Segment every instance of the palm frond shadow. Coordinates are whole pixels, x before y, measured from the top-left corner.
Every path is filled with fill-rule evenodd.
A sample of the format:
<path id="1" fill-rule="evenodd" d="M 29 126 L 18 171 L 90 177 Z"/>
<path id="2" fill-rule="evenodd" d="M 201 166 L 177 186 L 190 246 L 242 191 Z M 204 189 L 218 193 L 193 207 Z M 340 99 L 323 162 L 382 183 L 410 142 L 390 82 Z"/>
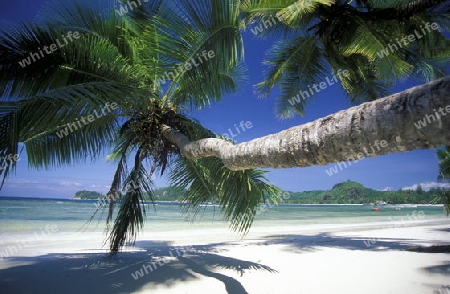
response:
<path id="1" fill-rule="evenodd" d="M 232 258 L 210 253 L 201 253 L 197 255 L 198 259 L 196 259 L 197 264 L 209 267 L 216 268 L 220 268 L 230 270 L 234 270 L 241 274 L 242 277 L 246 270 L 264 270 L 273 273 L 277 273 L 277 271 L 268 266 L 253 262 Z"/>
<path id="2" fill-rule="evenodd" d="M 423 268 L 421 270 L 431 274 L 438 274 L 443 275 L 450 276 L 450 262 L 443 262 L 439 265 L 436 265 Z"/>
<path id="3" fill-rule="evenodd" d="M 335 248 L 339 249 L 356 250 L 381 251 L 396 250 L 406 250 L 414 246 L 419 242 L 424 246 L 439 245 L 443 245 L 448 244 L 448 241 L 423 240 L 399 238 L 365 238 L 358 236 L 337 236 L 327 233 L 321 233 L 316 235 L 277 235 L 267 236 L 265 241 L 263 241 L 255 244 L 260 245 L 286 245 L 285 250 L 290 252 L 294 251 L 298 253 L 303 253 L 321 250 L 321 247 Z"/>
<path id="4" fill-rule="evenodd" d="M 278 271 L 268 266 L 257 263 L 224 256 L 220 254 L 226 250 L 219 248 L 224 245 L 229 245 L 229 243 L 220 243 L 204 245 L 197 245 L 185 247 L 183 246 L 167 246 L 168 242 L 165 241 L 161 242 L 149 241 L 152 245 L 150 253 L 152 257 L 168 257 L 174 255 L 169 252 L 183 252 L 179 257 L 186 261 L 187 257 L 190 261 L 190 265 L 193 262 L 199 267 L 217 268 L 231 270 L 235 271 L 242 275 L 248 270 L 263 270 L 272 273 L 277 273 Z M 139 248 L 148 248 L 148 243 L 145 241 L 136 241 L 135 246 Z M 159 244 L 162 246 L 156 246 L 153 244 Z"/>
<path id="5" fill-rule="evenodd" d="M 449 232 L 450 234 L 450 228 L 443 228 L 439 229 L 436 229 L 436 231 Z"/>
<path id="6" fill-rule="evenodd" d="M 123 252 L 118 256 L 110 257 L 102 253 L 50 254 L 37 257 L 10 257 L 9 261 L 21 263 L 21 265 L 0 269 L 0 287 L 8 293 L 29 293 L 29 289 L 39 289 L 40 293 L 79 293 L 79 289 L 70 285 L 81 284 L 94 293 L 132 293 L 144 288 L 150 290 L 159 286 L 172 287 L 178 284 L 198 280 L 200 276 L 213 278 L 224 284 L 226 291 L 231 294 L 243 294 L 248 293 L 239 281 L 222 271 L 218 273 L 213 269 L 222 269 L 235 271 L 242 276 L 247 271 L 266 271 L 270 273 L 278 273 L 275 269 L 265 265 L 249 261 L 226 257 L 214 252 L 221 251 L 214 245 L 192 246 L 188 248 L 181 246 L 169 246 L 170 242 L 162 241 L 150 244 L 146 242 L 135 245 L 148 247 L 147 248 L 137 247 L 144 250 L 137 252 Z M 156 265 L 156 269 L 136 279 L 132 275 L 154 261 Z M 64 280 L 64 283 L 53 283 L 44 277 L 52 277 L 52 281 Z M 173 252 L 184 252 L 178 255 Z"/>

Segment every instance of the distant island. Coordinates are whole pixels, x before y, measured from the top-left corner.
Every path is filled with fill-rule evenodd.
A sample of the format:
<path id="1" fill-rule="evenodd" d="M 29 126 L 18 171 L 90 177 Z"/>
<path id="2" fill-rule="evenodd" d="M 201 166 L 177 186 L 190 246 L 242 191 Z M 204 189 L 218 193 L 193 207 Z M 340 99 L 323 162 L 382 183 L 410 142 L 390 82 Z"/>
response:
<path id="1" fill-rule="evenodd" d="M 288 198 L 286 193 L 286 199 L 280 199 L 279 203 L 290 204 L 429 204 L 436 198 L 441 199 L 440 196 L 449 191 L 439 188 L 433 188 L 428 191 L 424 191 L 420 186 L 415 190 L 379 191 L 364 187 L 362 184 L 350 180 L 348 181 L 336 184 L 329 190 L 319 190 L 298 192 L 284 191 L 290 194 Z M 185 191 L 175 187 L 166 187 L 155 190 L 155 201 L 181 201 Z M 104 194 L 94 191 L 78 191 L 72 199 L 77 200 L 95 200 L 105 198 Z M 145 200 L 150 200 L 147 194 Z M 434 204 L 442 204 L 442 202 L 438 202 Z"/>
<path id="2" fill-rule="evenodd" d="M 159 201 L 179 201 L 182 197 L 184 193 L 181 189 L 174 187 L 166 187 L 162 188 L 154 190 L 154 194 L 156 197 L 152 200 Z M 96 191 L 89 191 L 83 190 L 75 193 L 75 196 L 70 199 L 75 200 L 96 200 L 105 198 L 105 194 L 100 193 Z M 151 200 L 148 195 L 144 195 L 144 200 Z"/>
<path id="3" fill-rule="evenodd" d="M 103 194 L 95 191 L 89 191 L 83 190 L 75 193 L 75 196 L 70 199 L 75 200 L 94 200 L 103 198 L 104 196 Z"/>
<path id="4" fill-rule="evenodd" d="M 436 198 L 442 199 L 440 196 L 449 191 L 439 188 L 435 188 L 425 191 L 419 185 L 416 190 L 380 191 L 364 187 L 362 184 L 352 181 L 348 181 L 336 184 L 330 190 L 320 191 L 289 192 L 291 196 L 283 203 L 310 204 L 429 204 Z M 441 204 L 443 202 L 438 202 L 434 204 Z"/>

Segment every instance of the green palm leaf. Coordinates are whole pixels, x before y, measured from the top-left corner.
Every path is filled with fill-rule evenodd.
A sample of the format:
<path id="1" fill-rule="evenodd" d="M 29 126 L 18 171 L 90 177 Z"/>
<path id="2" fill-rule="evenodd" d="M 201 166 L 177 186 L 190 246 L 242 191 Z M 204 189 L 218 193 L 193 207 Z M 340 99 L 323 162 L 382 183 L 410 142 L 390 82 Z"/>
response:
<path id="1" fill-rule="evenodd" d="M 120 200 L 120 205 L 118 213 L 108 239 L 110 243 L 110 251 L 112 255 L 116 254 L 127 242 L 133 243 L 137 236 L 138 232 L 143 228 L 145 212 L 144 194 L 150 195 L 150 200 L 153 201 L 153 192 L 151 180 L 147 176 L 147 172 L 141 165 L 139 151 L 136 155 L 135 166 L 123 184 L 126 190 L 125 195 Z"/>
<path id="2" fill-rule="evenodd" d="M 333 5 L 336 0 L 304 0 L 302 1 L 297 1 L 290 5 L 280 10 L 277 14 L 278 19 L 290 27 L 295 28 L 310 22 L 314 14 L 320 5 L 329 6 Z"/>
<path id="3" fill-rule="evenodd" d="M 186 104 L 196 107 L 202 107 L 209 104 L 214 100 L 219 99 L 228 91 L 237 88 L 234 84 L 235 78 L 229 78 L 241 72 L 234 72 L 235 68 L 241 63 L 243 55 L 242 39 L 238 29 L 238 13 L 236 1 L 217 1 L 211 2 L 206 0 L 191 2 L 193 1 L 182 0 L 163 8 L 157 18 L 160 29 L 158 38 L 160 46 L 159 57 L 166 63 L 162 65 L 166 70 L 165 78 L 168 82 L 168 89 L 164 99 L 178 105 Z M 213 53 L 205 59 L 205 53 Z M 223 82 L 228 86 L 224 87 Z M 220 51 L 220 56 L 216 56 Z M 192 97 L 196 97 L 195 101 Z"/>
<path id="4" fill-rule="evenodd" d="M 450 179 L 450 146 L 446 146 L 445 148 L 437 150 L 436 153 L 439 160 L 439 169 L 440 167 L 439 173 L 439 177 L 437 178 L 444 179 Z"/>
<path id="5" fill-rule="evenodd" d="M 86 159 L 95 160 L 101 153 L 102 149 L 110 144 L 114 137 L 116 125 L 115 117 L 109 116 L 104 116 L 87 125 L 60 138 L 56 133 L 36 136 L 24 142 L 28 156 L 28 162 L 30 166 L 37 168 L 42 168 L 59 167 L 68 165 L 74 162 L 86 161 Z"/>
<path id="6" fill-rule="evenodd" d="M 221 161 L 214 158 L 207 158 L 199 160 L 191 160 L 184 158 L 179 158 L 175 163 L 170 174 L 170 180 L 173 185 L 182 189 L 186 189 L 182 200 L 187 203 L 184 209 L 184 213 L 192 213 L 194 218 L 201 209 L 200 205 L 209 202 L 218 202 L 226 220 L 230 222 L 230 226 L 234 230 L 244 234 L 247 233 L 255 217 L 258 204 L 267 197 L 271 199 L 275 202 L 280 191 L 279 189 L 267 183 L 264 177 L 265 171 L 259 170 L 231 171 L 225 167 Z"/>
<path id="7" fill-rule="evenodd" d="M 436 154 L 439 160 L 439 171 L 438 180 L 444 180 L 448 182 L 450 178 L 450 146 L 446 146 L 446 147 L 442 149 L 437 149 Z M 442 197 L 438 197 L 432 201 L 432 203 L 437 203 L 440 199 L 444 205 L 444 208 L 448 216 L 450 213 L 450 191 L 447 190 Z"/>
<path id="8" fill-rule="evenodd" d="M 361 55 L 366 57 L 370 63 L 377 63 L 376 71 L 377 79 L 380 80 L 391 81 L 411 74 L 413 70 L 413 66 L 408 63 L 398 56 L 397 55 L 400 51 L 381 57 L 379 54 L 385 49 L 388 44 L 381 38 L 377 34 L 375 28 L 369 26 L 364 22 L 360 20 L 359 25 L 354 34 L 352 41 L 342 50 L 344 56 L 357 55 Z"/>
<path id="9" fill-rule="evenodd" d="M 301 37 L 288 41 L 279 42 L 273 46 L 264 63 L 269 66 L 266 74 L 267 78 L 264 82 L 259 83 L 255 88 L 258 94 L 263 97 L 267 97 L 274 86 L 279 84 L 281 94 L 277 102 L 277 114 L 283 118 L 292 117 L 296 111 L 302 114 L 306 103 L 306 99 L 292 100 L 302 91 L 309 92 L 312 85 L 316 82 L 321 82 L 320 77 L 326 73 L 325 69 L 324 60 L 322 56 L 322 51 L 314 35 L 306 38 Z M 309 96 L 304 98 L 311 98 Z"/>
<path id="10" fill-rule="evenodd" d="M 398 79 L 414 76 L 427 80 L 446 74 L 445 65 L 449 57 L 447 36 L 437 31 L 430 32 L 413 43 L 395 49 L 400 39 L 421 30 L 426 22 L 436 22 L 444 29 L 449 27 L 449 12 L 450 6 L 442 1 L 416 1 L 412 4 L 408 1 L 374 1 L 358 0 L 353 3 L 345 1 L 243 0 L 240 5 L 243 12 L 243 28 L 260 24 L 259 29 L 264 31 L 257 36 L 269 36 L 272 32 L 276 33 L 283 32 L 289 41 L 282 45 L 277 44 L 269 51 L 265 79 L 255 87 L 266 97 L 278 85 L 282 93 L 277 104 L 277 111 L 281 117 L 291 117 L 295 110 L 302 115 L 305 105 L 304 99 L 297 99 L 296 104 L 286 103 L 309 85 L 323 81 L 331 73 L 324 70 L 331 67 L 331 71 L 346 70 L 351 74 L 346 77 L 339 76 L 340 82 L 352 101 L 366 101 L 376 99 L 386 95 Z M 302 63 L 307 68 L 311 68 L 312 74 L 301 70 Z M 273 20 L 268 27 L 265 22 L 269 19 Z M 301 60 L 301 56 L 306 56 L 305 60 Z M 396 19 L 401 17 L 401 23 Z"/>
<path id="11" fill-rule="evenodd" d="M 4 107 L 0 107 L 0 158 L 8 158 L 8 156 L 13 156 L 19 154 L 18 150 L 19 144 L 18 128 L 19 123 L 19 119 L 17 113 L 18 107 L 13 106 Z M 0 190 L 2 188 L 4 183 L 10 172 L 15 170 L 16 165 L 16 161 L 8 161 L 7 164 L 2 163 L 0 166 L 0 175 L 2 178 L 0 186 Z"/>
<path id="12" fill-rule="evenodd" d="M 163 174 L 168 166 L 173 168 L 181 158 L 178 148 L 161 134 L 161 125 L 167 125 L 187 135 L 192 140 L 217 136 L 183 113 L 186 106 L 203 107 L 221 99 L 225 94 L 235 91 L 245 75 L 243 64 L 243 43 L 239 28 L 239 12 L 237 1 L 193 1 L 181 0 L 146 3 L 121 16 L 113 2 L 105 1 L 83 7 L 75 4 L 60 4 L 54 1 L 40 13 L 40 24 L 26 24 L 4 30 L 0 37 L 0 121 L 5 127 L 0 146 L 0 153 L 16 151 L 20 142 L 24 143 L 31 166 L 37 168 L 67 165 L 80 160 L 97 158 L 107 146 L 113 150 L 108 159 L 118 161 L 117 169 L 106 201 L 99 206 L 99 211 L 108 207 L 107 230 L 110 252 L 115 255 L 125 243 L 134 241 L 142 226 L 145 215 L 144 192 L 152 196 L 152 184 L 147 175 L 157 172 Z M 212 161 L 204 160 L 200 167 L 205 173 L 195 177 L 204 182 L 204 174 L 210 174 L 214 184 L 213 194 L 219 198 L 226 217 L 234 229 L 246 233 L 254 218 L 257 205 L 263 197 L 273 195 L 277 189 L 266 183 L 261 171 L 231 172 Z M 53 43 L 69 31 L 80 33 L 80 38 L 25 66 L 18 64 L 31 53 Z M 63 134 L 61 130 L 77 125 L 82 118 L 102 110 L 106 103 L 117 103 L 117 108 L 76 129 Z M 167 79 L 167 83 L 160 82 L 162 77 L 195 59 L 197 63 L 204 50 L 214 52 L 214 56 L 209 55 L 207 60 L 189 70 L 176 72 Z M 134 166 L 130 172 L 127 167 L 127 157 L 134 155 Z M 119 210 L 113 222 L 116 206 Z M 226 186 L 230 192 L 221 192 Z M 223 182 L 217 182 L 218 174 Z M 191 191 L 198 185 L 196 181 Z M 143 167 L 148 162 L 148 169 Z"/>

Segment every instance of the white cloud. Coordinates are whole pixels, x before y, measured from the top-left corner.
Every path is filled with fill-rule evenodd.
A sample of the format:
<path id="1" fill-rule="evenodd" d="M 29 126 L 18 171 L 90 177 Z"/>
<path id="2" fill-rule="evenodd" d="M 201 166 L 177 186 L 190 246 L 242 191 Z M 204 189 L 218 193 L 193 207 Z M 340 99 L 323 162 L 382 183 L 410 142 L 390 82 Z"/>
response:
<path id="1" fill-rule="evenodd" d="M 64 187 L 80 187 L 81 185 L 80 183 L 72 181 L 64 180 L 60 181 L 59 180 L 59 185 L 63 186 Z"/>
<path id="2" fill-rule="evenodd" d="M 438 188 L 436 187 L 443 188 L 450 188 L 450 183 L 445 183 L 431 182 L 427 182 L 425 183 L 415 184 L 411 186 L 402 188 L 402 190 L 416 190 L 419 184 L 421 186 L 424 191 L 428 191 L 432 188 Z"/>
<path id="3" fill-rule="evenodd" d="M 88 188 L 95 189 L 100 189 L 102 190 L 111 188 L 110 187 L 110 185 L 99 185 L 93 184 L 88 186 L 90 187 Z"/>

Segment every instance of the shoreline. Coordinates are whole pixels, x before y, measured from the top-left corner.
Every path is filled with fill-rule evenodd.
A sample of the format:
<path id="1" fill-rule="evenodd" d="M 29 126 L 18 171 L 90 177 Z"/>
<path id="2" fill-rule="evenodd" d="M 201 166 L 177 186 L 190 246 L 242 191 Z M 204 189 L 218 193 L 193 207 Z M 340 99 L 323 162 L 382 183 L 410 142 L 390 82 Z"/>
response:
<path id="1" fill-rule="evenodd" d="M 371 211 L 370 206 L 352 205 L 288 205 L 289 207 L 271 207 L 257 215 L 249 233 L 244 236 L 231 230 L 220 214 L 209 207 L 195 222 L 187 221 L 189 215 L 180 214 L 179 203 L 168 205 L 163 204 L 147 215 L 145 226 L 133 246 L 126 246 L 120 254 L 112 258 L 108 257 L 108 243 L 105 247 L 104 222 L 95 220 L 88 225 L 86 221 L 94 209 L 95 200 L 78 202 L 67 200 L 5 202 L 6 214 L 0 234 L 0 288 L 6 293 L 46 293 L 106 293 L 207 294 L 214 293 L 237 294 L 254 293 L 258 294 L 337 293 L 347 294 L 374 293 L 431 293 L 446 285 L 450 270 L 450 255 L 442 253 L 419 253 L 405 250 L 412 247 L 450 244 L 450 221 L 441 208 L 406 206 L 400 211 L 387 207 L 379 212 Z M 51 229 L 53 224 L 58 230 L 38 240 L 32 237 L 43 228 Z M 373 280 L 384 281 L 380 285 Z"/>
<path id="2" fill-rule="evenodd" d="M 323 293 L 357 294 L 363 292 L 370 294 L 381 293 L 385 294 L 408 293 L 416 294 L 431 293 L 447 286 L 450 266 L 450 255 L 442 253 L 424 253 L 410 252 L 405 249 L 415 246 L 450 245 L 450 225 L 447 218 L 412 222 L 408 226 L 393 228 L 380 227 L 375 224 L 336 224 L 334 228 L 317 227 L 310 229 L 294 226 L 254 227 L 245 239 L 237 239 L 224 228 L 195 229 L 166 232 L 157 235 L 147 230 L 138 239 L 135 246 L 129 246 L 115 258 L 106 258 L 106 248 L 101 248 L 103 235 L 93 232 L 82 232 L 71 236 L 67 233 L 9 258 L 0 261 L 0 287 L 8 293 L 150 293 L 203 294 L 268 293 L 272 294 Z M 383 283 L 372 283 L 375 279 Z"/>
<path id="3" fill-rule="evenodd" d="M 403 207 L 407 208 L 414 207 L 443 207 L 443 204 L 426 204 L 417 203 L 395 204 L 389 204 L 391 203 L 383 204 L 372 204 L 366 203 L 362 204 L 356 203 L 342 203 L 344 204 L 336 203 L 280 203 L 274 206 L 377 206 L 382 208 L 385 207 Z M 97 202 L 105 198 L 90 199 L 78 198 L 73 197 L 71 198 L 48 198 L 44 197 L 40 198 L 39 197 L 21 196 L 0 196 L 0 200 L 37 200 L 60 201 L 76 201 Z M 153 202 L 149 201 L 145 201 L 144 204 L 150 204 L 154 203 L 157 204 L 185 204 L 181 201 L 155 201 Z M 203 204 L 210 206 L 218 206 L 218 204 Z M 263 202 L 259 204 L 264 204 Z"/>

